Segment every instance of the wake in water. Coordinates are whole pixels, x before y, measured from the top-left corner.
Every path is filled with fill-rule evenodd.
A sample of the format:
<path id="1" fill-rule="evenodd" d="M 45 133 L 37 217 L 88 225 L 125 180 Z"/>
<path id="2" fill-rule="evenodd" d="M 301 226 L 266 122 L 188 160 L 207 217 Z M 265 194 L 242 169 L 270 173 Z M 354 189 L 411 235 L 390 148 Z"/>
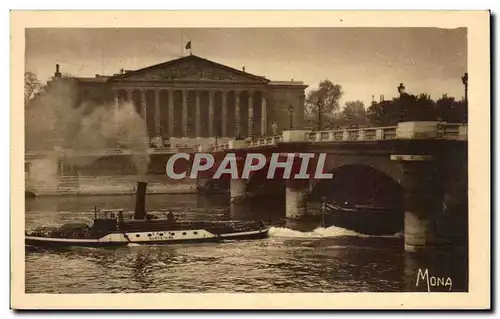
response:
<path id="1" fill-rule="evenodd" d="M 401 237 L 402 233 L 398 233 L 391 235 L 369 235 L 360 233 L 350 230 L 335 226 L 331 226 L 326 228 L 319 227 L 312 231 L 307 232 L 303 232 L 287 228 L 279 227 L 271 227 L 269 231 L 269 237 L 303 238 L 315 238 L 338 237 L 384 237 L 393 238 Z"/>

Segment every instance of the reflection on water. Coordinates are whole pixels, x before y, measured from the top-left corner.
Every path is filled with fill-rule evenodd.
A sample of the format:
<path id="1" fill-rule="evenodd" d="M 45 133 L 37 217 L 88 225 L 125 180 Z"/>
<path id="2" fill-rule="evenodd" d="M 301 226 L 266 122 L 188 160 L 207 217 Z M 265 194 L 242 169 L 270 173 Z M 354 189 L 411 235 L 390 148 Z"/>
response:
<path id="1" fill-rule="evenodd" d="M 224 197 L 205 198 L 194 195 L 154 195 L 147 198 L 147 210 L 159 213 L 173 210 L 183 212 L 182 219 L 253 219 L 264 220 L 272 225 L 269 238 L 261 240 L 188 245 L 154 246 L 132 246 L 117 248 L 71 248 L 62 250 L 28 251 L 26 255 L 26 293 L 95 293 L 118 292 L 346 292 L 369 291 L 418 291 L 423 289 L 423 285 L 415 286 L 418 269 L 428 269 L 429 276 L 450 276 L 453 281 L 453 291 L 465 291 L 466 273 L 463 260 L 464 254 L 451 255 L 447 253 L 417 258 L 404 252 L 402 235 L 382 237 L 362 236 L 351 231 L 336 227 L 322 228 L 316 223 L 304 223 L 297 228 L 291 229 L 282 220 L 284 213 L 282 206 L 256 203 L 242 207 L 228 209 L 228 199 Z M 126 211 L 132 211 L 135 203 L 135 196 L 96 196 L 92 197 L 50 197 L 26 200 L 26 227 L 30 229 L 37 226 L 63 222 L 76 219 L 90 221 L 94 205 L 103 208 L 122 208 Z M 438 287 L 431 287 L 433 291 L 438 291 Z"/>

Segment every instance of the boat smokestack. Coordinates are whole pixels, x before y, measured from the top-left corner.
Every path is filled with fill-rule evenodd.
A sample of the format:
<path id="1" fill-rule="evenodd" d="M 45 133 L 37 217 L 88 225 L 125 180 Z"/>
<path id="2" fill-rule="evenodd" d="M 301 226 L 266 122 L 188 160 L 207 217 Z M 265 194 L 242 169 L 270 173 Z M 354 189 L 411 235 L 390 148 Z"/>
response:
<path id="1" fill-rule="evenodd" d="M 146 192 L 147 182 L 142 181 L 138 181 L 140 182 L 137 182 L 136 201 L 136 205 L 134 215 L 134 219 L 145 219 L 146 215 L 145 205 L 146 197 Z"/>

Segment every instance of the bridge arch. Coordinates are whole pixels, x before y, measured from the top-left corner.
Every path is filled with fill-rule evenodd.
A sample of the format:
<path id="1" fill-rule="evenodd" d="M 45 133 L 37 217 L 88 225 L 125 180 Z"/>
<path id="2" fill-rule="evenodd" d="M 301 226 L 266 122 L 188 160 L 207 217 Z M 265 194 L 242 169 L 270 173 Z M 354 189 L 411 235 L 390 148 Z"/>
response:
<path id="1" fill-rule="evenodd" d="M 403 180 L 403 173 L 398 162 L 390 159 L 390 154 L 337 154 L 328 154 L 326 158 L 324 171 L 331 172 L 339 168 L 346 166 L 362 166 L 369 167 L 389 177 L 401 185 Z"/>
<path id="2" fill-rule="evenodd" d="M 308 198 L 311 201 L 319 201 L 324 198 L 345 202 L 368 203 L 375 203 L 399 208 L 403 208 L 404 190 L 400 183 L 384 172 L 378 170 L 369 165 L 355 164 L 350 164 L 336 167 L 328 172 L 333 174 L 333 179 L 321 180 L 312 180 L 310 186 L 310 192 Z"/>
<path id="3" fill-rule="evenodd" d="M 252 193 L 261 193 L 265 192 L 271 194 L 284 194 L 285 186 L 285 180 L 279 178 L 267 179 L 267 175 L 269 166 L 268 164 L 262 169 L 257 171 L 251 172 L 247 181 L 246 186 L 246 191 Z"/>

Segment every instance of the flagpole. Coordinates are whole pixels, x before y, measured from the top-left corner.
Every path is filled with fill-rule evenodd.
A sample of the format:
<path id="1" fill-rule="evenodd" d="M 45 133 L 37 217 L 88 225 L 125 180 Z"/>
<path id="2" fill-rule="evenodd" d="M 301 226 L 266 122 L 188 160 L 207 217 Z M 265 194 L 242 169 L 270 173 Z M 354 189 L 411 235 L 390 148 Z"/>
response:
<path id="1" fill-rule="evenodd" d="M 189 50 L 189 55 L 192 55 L 192 47 L 191 40 L 188 40 L 184 47 L 184 52 L 185 54 L 186 50 Z"/>

